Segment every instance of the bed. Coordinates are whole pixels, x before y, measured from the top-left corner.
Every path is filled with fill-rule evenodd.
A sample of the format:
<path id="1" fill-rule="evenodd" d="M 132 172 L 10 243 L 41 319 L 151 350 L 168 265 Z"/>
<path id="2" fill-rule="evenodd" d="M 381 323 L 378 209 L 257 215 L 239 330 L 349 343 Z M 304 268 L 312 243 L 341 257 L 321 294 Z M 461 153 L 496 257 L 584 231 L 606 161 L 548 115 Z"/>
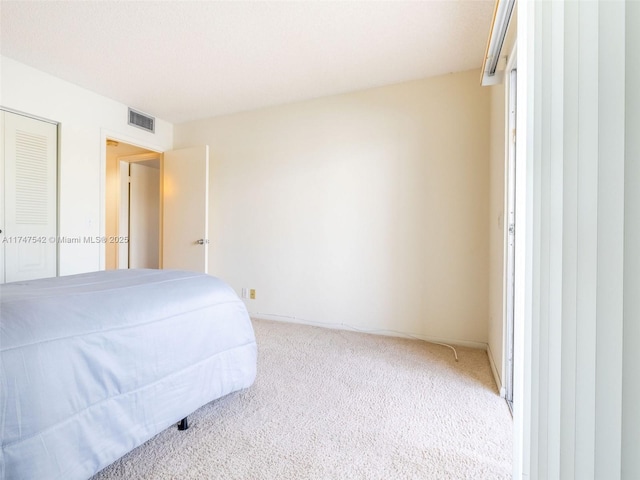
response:
<path id="1" fill-rule="evenodd" d="M 244 304 L 230 287 L 216 277 L 184 271 L 144 270 L 115 270 L 0 285 L 0 432 L 1 436 L 0 479 L 86 479 L 159 432 L 178 422 L 206 403 L 252 384 L 256 374 L 256 345 L 253 329 Z"/>

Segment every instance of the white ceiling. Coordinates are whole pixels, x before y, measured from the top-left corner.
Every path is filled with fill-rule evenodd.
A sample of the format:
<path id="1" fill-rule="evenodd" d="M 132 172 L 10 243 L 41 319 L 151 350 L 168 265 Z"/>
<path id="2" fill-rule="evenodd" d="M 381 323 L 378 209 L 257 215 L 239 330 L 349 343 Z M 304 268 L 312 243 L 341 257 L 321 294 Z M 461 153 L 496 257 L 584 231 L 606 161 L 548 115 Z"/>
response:
<path id="1" fill-rule="evenodd" d="M 277 2 L 111 1 L 46 1 L 42 2 L 1 0 L 0 52 L 4 55 L 168 121 L 175 123 L 368 88 L 481 67 L 494 4 L 494 0 L 402 1 Z"/>

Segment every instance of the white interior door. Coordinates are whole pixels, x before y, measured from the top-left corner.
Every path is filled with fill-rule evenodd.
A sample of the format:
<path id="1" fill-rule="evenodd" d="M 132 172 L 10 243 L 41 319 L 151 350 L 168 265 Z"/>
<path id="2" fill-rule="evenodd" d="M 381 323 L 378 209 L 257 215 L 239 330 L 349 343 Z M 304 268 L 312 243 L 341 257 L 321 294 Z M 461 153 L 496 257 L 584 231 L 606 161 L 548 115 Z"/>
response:
<path id="1" fill-rule="evenodd" d="M 162 249 L 163 269 L 181 269 L 207 273 L 208 267 L 208 194 L 209 170 L 209 146 L 202 146 L 165 152 L 163 164 L 163 195 Z"/>
<path id="2" fill-rule="evenodd" d="M 130 197 L 129 206 L 129 268 L 159 268 L 159 193 L 160 169 L 138 163 L 132 162 L 130 166 L 129 175 Z"/>
<path id="3" fill-rule="evenodd" d="M 119 180 L 120 184 L 118 208 L 118 228 L 117 233 L 119 237 L 129 237 L 129 196 L 130 192 L 129 177 L 129 163 L 125 161 L 119 161 Z M 117 242 L 118 260 L 118 269 L 129 269 L 129 242 Z"/>
<path id="4" fill-rule="evenodd" d="M 4 195 L 3 202 L 4 220 L 1 226 L 4 252 L 4 281 L 9 282 L 56 276 L 57 272 L 57 248 L 55 239 L 57 234 L 57 125 L 8 112 L 0 112 L 4 116 L 2 137 L 4 145 L 3 151 L 4 175 L 3 184 Z"/>

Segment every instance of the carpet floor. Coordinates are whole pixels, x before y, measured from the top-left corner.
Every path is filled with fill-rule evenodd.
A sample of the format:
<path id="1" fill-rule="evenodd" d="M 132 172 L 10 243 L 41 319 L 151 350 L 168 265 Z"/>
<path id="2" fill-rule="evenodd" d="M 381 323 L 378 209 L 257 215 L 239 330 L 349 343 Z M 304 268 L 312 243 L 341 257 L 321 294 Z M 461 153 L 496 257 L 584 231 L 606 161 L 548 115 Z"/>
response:
<path id="1" fill-rule="evenodd" d="M 451 349 L 420 341 L 254 319 L 258 348 L 258 372 L 255 384 L 247 390 L 234 393 L 205 405 L 189 417 L 190 428 L 184 432 L 170 427 L 97 474 L 93 480 L 124 479 L 296 479 L 511 479 L 512 420 L 506 403 L 498 395 L 485 351 L 458 347 L 459 362 L 455 362 Z"/>

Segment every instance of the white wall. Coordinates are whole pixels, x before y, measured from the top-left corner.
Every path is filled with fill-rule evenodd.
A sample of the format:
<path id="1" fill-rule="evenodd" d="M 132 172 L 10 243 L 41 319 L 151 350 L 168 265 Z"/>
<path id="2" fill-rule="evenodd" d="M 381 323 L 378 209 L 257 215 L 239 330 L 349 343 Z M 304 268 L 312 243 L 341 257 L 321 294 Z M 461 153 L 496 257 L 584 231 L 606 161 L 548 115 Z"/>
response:
<path id="1" fill-rule="evenodd" d="M 489 247 L 488 243 L 489 167 L 489 90 L 480 88 L 477 70 L 278 107 L 184 124 L 175 127 L 175 148 L 208 143 L 211 149 L 210 272 L 227 280 L 238 292 L 243 286 L 257 289 L 257 299 L 248 301 L 249 310 L 259 316 L 345 324 L 368 329 L 391 329 L 456 342 L 487 343 Z"/>
<path id="2" fill-rule="evenodd" d="M 523 354 L 522 379 L 515 408 L 517 478 L 607 479 L 611 478 L 634 479 L 640 478 L 640 383 L 638 346 L 640 342 L 639 263 L 640 196 L 639 158 L 640 104 L 638 91 L 640 63 L 640 14 L 638 2 L 531 2 L 519 11 L 518 69 L 519 85 L 526 128 L 519 127 L 519 143 L 526 154 L 525 189 L 518 189 L 526 204 L 526 244 L 517 273 L 524 291 L 517 304 L 520 322 L 517 347 Z"/>
<path id="3" fill-rule="evenodd" d="M 164 151 L 172 147 L 173 125 L 156 118 L 156 131 L 155 135 L 127 125 L 127 106 L 104 97 L 5 57 L 0 57 L 2 76 L 0 91 L 0 106 L 60 122 L 59 163 L 59 235 L 71 237 L 98 236 L 104 233 L 104 216 L 105 140 L 106 136 L 123 140 L 154 150 Z M 99 243 L 60 244 L 59 268 L 61 275 L 97 270 L 104 264 L 104 246 Z"/>
<path id="4" fill-rule="evenodd" d="M 506 166 L 505 155 L 505 83 L 489 87 L 491 98 L 490 127 L 490 175 L 489 238 L 490 244 L 489 301 L 488 344 L 493 366 L 499 379 L 498 386 L 503 387 L 503 334 L 504 320 L 503 316 L 504 304 L 503 286 L 504 282 L 505 214 L 505 170 Z"/>

